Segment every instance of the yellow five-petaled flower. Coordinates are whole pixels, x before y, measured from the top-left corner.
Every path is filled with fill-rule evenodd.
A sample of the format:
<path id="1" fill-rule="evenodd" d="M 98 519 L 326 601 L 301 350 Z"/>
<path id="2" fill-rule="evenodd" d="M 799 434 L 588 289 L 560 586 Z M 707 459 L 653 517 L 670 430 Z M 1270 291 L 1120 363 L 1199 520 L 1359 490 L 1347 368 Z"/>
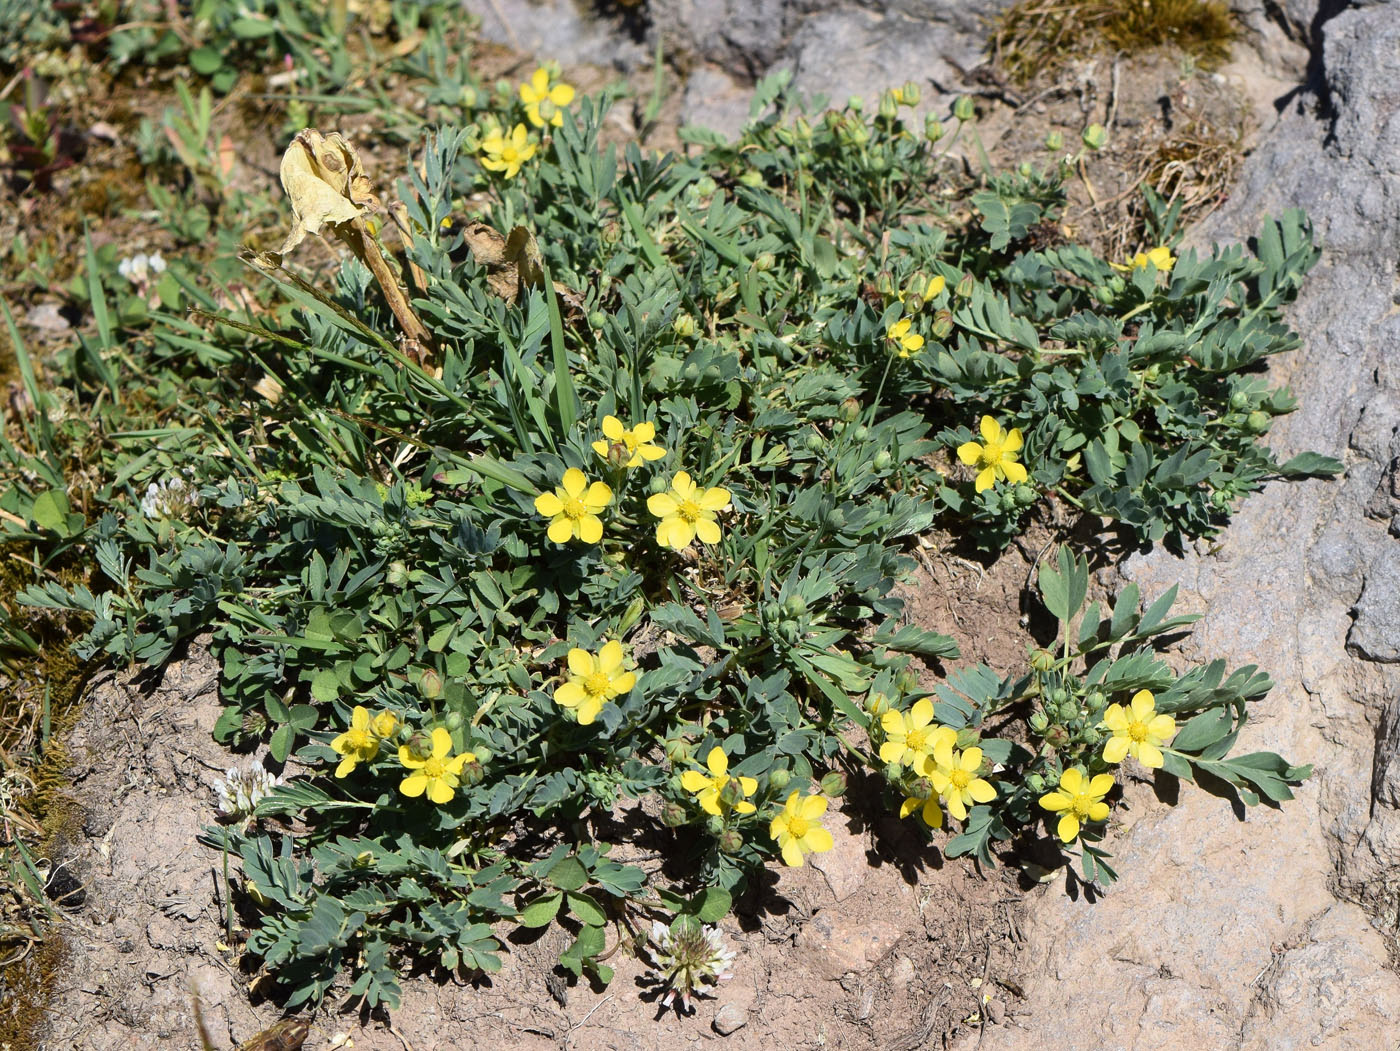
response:
<path id="1" fill-rule="evenodd" d="M 431 752 L 425 756 L 418 755 L 406 744 L 399 747 L 399 762 L 411 772 L 400 782 L 400 791 L 406 796 L 415 798 L 426 794 L 429 801 L 440 805 L 451 801 L 460 783 L 463 765 L 477 760 L 473 752 L 464 752 L 451 757 L 452 741 L 446 728 L 438 727 L 431 732 Z"/>
<path id="2" fill-rule="evenodd" d="M 1170 272 L 1177 259 L 1172 255 L 1168 246 L 1163 245 L 1156 247 L 1145 253 L 1139 252 L 1134 255 L 1130 264 L 1112 264 L 1117 269 L 1126 271 L 1146 268 L 1149 263 L 1162 273 Z"/>
<path id="3" fill-rule="evenodd" d="M 939 742 L 933 754 L 933 768 L 927 776 L 951 815 L 959 820 L 966 820 L 969 806 L 975 803 L 988 803 L 996 797 L 995 788 L 986 780 L 977 776 L 983 761 L 983 753 L 979 747 L 973 747 L 957 752 L 947 740 Z"/>
<path id="4" fill-rule="evenodd" d="M 1005 432 L 998 422 L 990 416 L 984 415 L 979 422 L 983 443 L 967 442 L 957 448 L 958 458 L 967 466 L 975 466 L 978 470 L 974 489 L 979 493 L 991 488 L 998 479 L 1016 483 L 1026 482 L 1027 469 L 1017 461 L 1017 454 L 1024 444 L 1021 432 L 1017 427 Z"/>
<path id="5" fill-rule="evenodd" d="M 623 670 L 624 652 L 620 641 L 612 640 L 605 644 L 595 656 L 580 648 L 571 648 L 568 655 L 569 680 L 555 689 L 554 700 L 559 706 L 575 710 L 580 725 L 590 725 L 596 718 L 604 704 L 630 691 L 636 683 L 636 673 Z"/>
<path id="6" fill-rule="evenodd" d="M 795 790 L 788 796 L 783 808 L 770 822 L 770 836 L 778 843 L 784 863 L 792 867 L 802 867 L 805 854 L 825 852 L 833 848 L 834 842 L 830 833 L 819 822 L 827 807 L 827 800 L 820 796 L 805 796 Z"/>
<path id="7" fill-rule="evenodd" d="M 654 424 L 648 421 L 637 424 L 627 429 L 617 417 L 609 415 L 603 418 L 601 429 L 605 439 L 592 442 L 592 447 L 601 457 L 608 459 L 614 448 L 619 447 L 622 455 L 618 457 L 626 468 L 634 468 L 666 456 L 666 449 L 654 443 L 656 432 Z"/>
<path id="8" fill-rule="evenodd" d="M 1088 780 L 1078 768 L 1069 768 L 1062 773 L 1058 790 L 1045 794 L 1038 802 L 1042 808 L 1061 815 L 1057 827 L 1057 835 L 1066 845 L 1078 837 L 1082 824 L 1088 821 L 1101 821 L 1107 818 L 1110 808 L 1102 799 L 1114 786 L 1114 778 L 1108 774 L 1099 774 Z"/>
<path id="9" fill-rule="evenodd" d="M 1104 748 L 1103 757 L 1107 763 L 1120 763 L 1128 755 L 1135 757 L 1146 767 L 1155 769 L 1164 766 L 1164 757 L 1160 749 L 1175 733 L 1175 723 L 1172 716 L 1156 713 L 1154 695 L 1149 690 L 1140 690 L 1133 696 L 1127 709 L 1117 704 L 1109 705 L 1103 716 L 1103 725 L 1113 732 Z"/>
<path id="10" fill-rule="evenodd" d="M 674 474 L 669 492 L 652 495 L 646 504 L 650 513 L 659 519 L 656 529 L 656 540 L 659 545 L 681 551 L 687 548 L 696 537 L 704 544 L 717 544 L 722 536 L 717 520 L 717 513 L 728 509 L 731 500 L 729 490 L 719 487 L 703 489 L 696 485 L 687 472 L 681 471 Z"/>
<path id="11" fill-rule="evenodd" d="M 744 797 L 752 796 L 759 786 L 755 778 L 741 776 L 731 778 L 728 773 L 728 757 L 718 745 L 710 750 L 706 760 L 709 776 L 695 770 L 687 770 L 681 774 L 682 787 L 688 792 L 696 796 L 696 800 L 703 811 L 721 817 L 726 810 L 731 809 L 740 814 L 755 813 L 756 807 Z M 724 794 L 731 784 L 736 787 L 730 791 L 732 803 L 724 798 Z"/>
<path id="12" fill-rule="evenodd" d="M 520 85 L 519 95 L 526 108 L 526 115 L 532 125 L 542 129 L 547 123 L 555 127 L 562 126 L 562 108 L 570 104 L 575 96 L 575 89 L 570 85 L 561 81 L 551 85 L 549 72 L 544 66 L 535 70 L 529 81 Z"/>
<path id="13" fill-rule="evenodd" d="M 504 178 L 510 179 L 516 176 L 524 163 L 534 156 L 538 146 L 529 140 L 529 134 L 524 124 L 517 123 L 508 138 L 501 128 L 493 128 L 482 141 L 480 148 L 483 155 L 479 162 L 483 168 L 503 174 Z"/>
<path id="14" fill-rule="evenodd" d="M 887 328 L 887 339 L 894 345 L 898 358 L 908 358 L 912 355 L 921 351 L 925 343 L 924 337 L 920 333 L 910 331 L 912 323 L 910 318 L 903 318 Z"/>
<path id="15" fill-rule="evenodd" d="M 334 773 L 336 777 L 343 777 L 354 770 L 359 763 L 372 761 L 379 753 L 381 741 L 390 737 L 397 732 L 399 724 L 397 717 L 391 712 L 381 712 L 372 719 L 364 706 L 354 706 L 350 727 L 331 742 L 331 748 L 342 757 Z"/>
<path id="16" fill-rule="evenodd" d="M 912 705 L 908 712 L 888 711 L 881 716 L 881 725 L 886 737 L 879 750 L 880 759 L 887 763 L 898 763 L 922 775 L 927 773 L 935 748 L 944 743 L 950 748 L 956 743 L 957 732 L 946 726 L 932 726 L 933 704 L 928 698 L 921 698 Z"/>
<path id="17" fill-rule="evenodd" d="M 562 544 L 575 537 L 588 544 L 595 544 L 601 540 L 603 528 L 599 513 L 611 503 L 613 496 L 611 488 L 603 482 L 594 482 L 590 485 L 582 470 L 571 468 L 564 473 L 561 485 L 552 493 L 542 493 L 535 498 L 534 505 L 539 513 L 551 519 L 547 532 L 549 540 Z"/>

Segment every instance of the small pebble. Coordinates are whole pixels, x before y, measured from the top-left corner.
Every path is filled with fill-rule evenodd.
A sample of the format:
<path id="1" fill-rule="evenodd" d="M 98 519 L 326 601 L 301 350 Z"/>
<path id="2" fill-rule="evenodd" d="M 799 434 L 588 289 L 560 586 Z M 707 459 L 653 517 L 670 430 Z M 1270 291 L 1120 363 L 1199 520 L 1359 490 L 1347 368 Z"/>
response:
<path id="1" fill-rule="evenodd" d="M 730 1035 L 748 1023 L 748 1016 L 747 1011 L 733 1004 L 725 1004 L 720 1007 L 711 1025 L 717 1033 L 724 1036 Z"/>

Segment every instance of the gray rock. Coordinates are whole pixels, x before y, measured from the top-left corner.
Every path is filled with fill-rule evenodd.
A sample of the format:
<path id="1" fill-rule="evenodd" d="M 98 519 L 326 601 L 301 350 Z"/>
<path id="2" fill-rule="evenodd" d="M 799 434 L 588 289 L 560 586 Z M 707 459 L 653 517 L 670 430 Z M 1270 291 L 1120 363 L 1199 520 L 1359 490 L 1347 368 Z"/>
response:
<path id="1" fill-rule="evenodd" d="M 712 1022 L 713 1029 L 722 1036 L 728 1036 L 747 1025 L 749 1020 L 747 1011 L 733 1004 L 724 1004 L 719 1008 Z"/>
<path id="2" fill-rule="evenodd" d="M 1363 590 L 1354 610 L 1355 620 L 1347 640 L 1348 649 L 1367 660 L 1388 663 L 1400 662 L 1400 544 L 1392 540 L 1383 545 L 1379 558 L 1366 572 Z"/>
<path id="3" fill-rule="evenodd" d="M 481 19 L 481 34 L 485 39 L 532 54 L 537 60 L 556 60 L 566 65 L 591 64 L 626 72 L 651 62 L 650 50 L 626 34 L 617 20 L 599 15 L 586 0 L 464 0 L 465 9 Z"/>

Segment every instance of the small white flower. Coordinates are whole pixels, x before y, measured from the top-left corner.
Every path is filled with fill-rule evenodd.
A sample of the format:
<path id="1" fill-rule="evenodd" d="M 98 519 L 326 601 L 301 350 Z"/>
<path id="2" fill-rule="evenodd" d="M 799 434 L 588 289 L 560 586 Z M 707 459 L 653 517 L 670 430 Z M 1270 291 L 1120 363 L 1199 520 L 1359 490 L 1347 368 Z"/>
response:
<path id="1" fill-rule="evenodd" d="M 676 1002 L 682 1012 L 694 1011 L 688 997 L 695 995 L 710 995 L 701 985 L 722 982 L 732 977 L 729 968 L 735 955 L 727 946 L 722 931 L 716 926 L 705 926 L 692 916 L 678 918 L 673 927 L 654 920 L 650 938 L 655 946 L 654 957 L 661 979 L 670 987 L 661 1001 L 666 1007 Z"/>
<path id="2" fill-rule="evenodd" d="M 149 518 L 183 519 L 188 513 L 200 505 L 201 499 L 198 490 L 186 477 L 173 476 L 158 482 L 150 483 L 140 503 L 142 513 Z"/>
<path id="3" fill-rule="evenodd" d="M 141 253 L 122 259 L 118 265 L 118 273 L 127 279 L 134 285 L 142 287 L 149 283 L 154 276 L 166 271 L 166 263 L 160 253 L 156 252 L 149 255 Z"/>
<path id="4" fill-rule="evenodd" d="M 225 777 L 217 780 L 213 786 L 216 798 L 216 807 L 221 817 L 227 820 L 246 820 L 252 817 L 253 811 L 259 802 L 271 793 L 274 788 L 283 783 L 283 778 L 271 774 L 259 764 L 255 762 L 246 768 L 233 767 L 227 770 Z"/>

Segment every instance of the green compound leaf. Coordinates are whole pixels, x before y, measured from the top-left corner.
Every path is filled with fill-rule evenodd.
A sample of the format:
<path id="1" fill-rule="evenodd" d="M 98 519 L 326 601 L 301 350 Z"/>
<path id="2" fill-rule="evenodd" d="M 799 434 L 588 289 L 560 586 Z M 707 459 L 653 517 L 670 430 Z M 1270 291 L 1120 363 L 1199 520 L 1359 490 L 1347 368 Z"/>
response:
<path id="1" fill-rule="evenodd" d="M 591 897 L 585 893 L 569 893 L 566 899 L 571 912 L 585 924 L 600 927 L 606 923 L 606 914 L 600 905 Z"/>
<path id="2" fill-rule="evenodd" d="M 558 913 L 563 896 L 561 893 L 550 893 L 531 902 L 522 909 L 519 915 L 519 923 L 528 928 L 537 928 L 547 926 L 552 922 Z"/>
<path id="3" fill-rule="evenodd" d="M 546 878 L 551 885 L 563 891 L 577 891 L 587 883 L 589 874 L 577 856 L 571 855 L 560 860 L 548 871 Z"/>

